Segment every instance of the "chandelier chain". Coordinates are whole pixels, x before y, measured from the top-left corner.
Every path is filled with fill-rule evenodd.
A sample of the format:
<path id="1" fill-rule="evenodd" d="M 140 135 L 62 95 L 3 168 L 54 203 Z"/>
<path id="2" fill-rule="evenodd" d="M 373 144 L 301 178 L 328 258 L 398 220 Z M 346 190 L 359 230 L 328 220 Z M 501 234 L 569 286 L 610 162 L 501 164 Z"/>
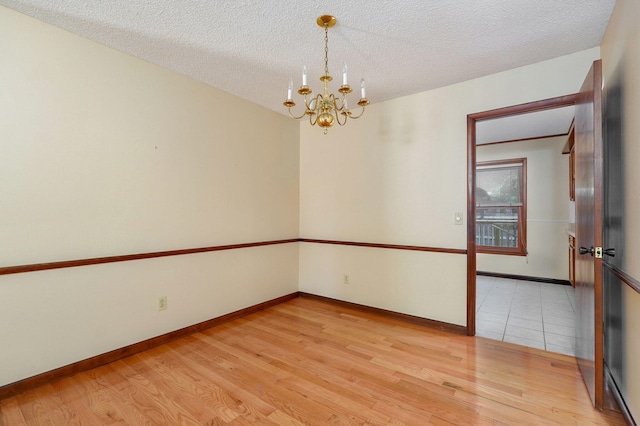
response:
<path id="1" fill-rule="evenodd" d="M 324 24 L 325 36 L 325 75 L 329 75 L 328 66 L 328 24 L 326 23 Z"/>

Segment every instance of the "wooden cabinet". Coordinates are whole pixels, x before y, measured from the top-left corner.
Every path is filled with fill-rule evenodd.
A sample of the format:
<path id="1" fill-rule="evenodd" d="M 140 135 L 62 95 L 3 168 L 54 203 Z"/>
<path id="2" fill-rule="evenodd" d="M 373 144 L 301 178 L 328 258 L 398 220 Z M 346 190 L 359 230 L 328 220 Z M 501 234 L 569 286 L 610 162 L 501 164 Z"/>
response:
<path id="1" fill-rule="evenodd" d="M 563 149 L 562 154 L 569 154 L 569 198 L 571 201 L 575 201 L 575 141 L 575 137 L 574 124 L 573 121 L 568 134 L 568 139 Z"/>
<path id="2" fill-rule="evenodd" d="M 575 123 L 572 121 L 569 132 L 567 141 L 561 153 L 569 155 L 569 198 L 571 201 L 575 201 L 576 162 L 575 145 Z M 569 278 L 572 287 L 575 287 L 575 250 L 576 252 L 574 230 L 569 230 L 568 228 L 567 232 L 571 232 L 568 236 Z"/>
<path id="3" fill-rule="evenodd" d="M 575 236 L 569 235 L 569 272 L 569 280 L 572 286 L 575 287 Z"/>
<path id="4" fill-rule="evenodd" d="M 569 198 L 571 201 L 575 201 L 575 149 L 572 145 L 569 155 Z"/>

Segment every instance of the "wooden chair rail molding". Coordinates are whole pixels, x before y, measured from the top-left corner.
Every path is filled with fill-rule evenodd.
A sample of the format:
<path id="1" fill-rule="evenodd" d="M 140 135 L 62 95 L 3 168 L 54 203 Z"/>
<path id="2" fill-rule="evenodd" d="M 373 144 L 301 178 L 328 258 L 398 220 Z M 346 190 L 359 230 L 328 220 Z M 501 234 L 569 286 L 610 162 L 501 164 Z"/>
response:
<path id="1" fill-rule="evenodd" d="M 634 278 L 622 270 L 611 264 L 603 260 L 603 265 L 613 272 L 613 274 L 624 283 L 635 291 L 635 292 L 640 293 L 640 281 Z"/>
<path id="2" fill-rule="evenodd" d="M 356 246 L 378 248 L 458 254 L 466 254 L 467 250 L 444 248 L 402 245 L 356 242 L 299 238 L 246 243 L 205 247 L 124 255 L 82 259 L 24 265 L 0 267 L 0 276 L 5 275 L 65 268 L 138 260 L 209 252 L 227 250 L 301 242 Z"/>
<path id="3" fill-rule="evenodd" d="M 331 240 L 300 238 L 299 242 L 326 244 L 341 245 L 365 247 L 391 249 L 415 251 L 436 252 L 440 253 L 463 254 L 467 254 L 467 249 L 458 249 L 422 246 L 404 245 L 388 244 L 378 243 L 358 242 Z"/>
<path id="4" fill-rule="evenodd" d="M 0 267 L 0 275 L 4 275 L 29 272 L 93 265 L 155 258 L 171 256 L 184 255 L 226 250 L 246 248 L 298 242 L 297 238 L 291 239 L 277 240 L 216 246 L 166 251 L 153 252 L 138 254 L 124 255 L 84 259 L 44 263 L 4 267 Z"/>

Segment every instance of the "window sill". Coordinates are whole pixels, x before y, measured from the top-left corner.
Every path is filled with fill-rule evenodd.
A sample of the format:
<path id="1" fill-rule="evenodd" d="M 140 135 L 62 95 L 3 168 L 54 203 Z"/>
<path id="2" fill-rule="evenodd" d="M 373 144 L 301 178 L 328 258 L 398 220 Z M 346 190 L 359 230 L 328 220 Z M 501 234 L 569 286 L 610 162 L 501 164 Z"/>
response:
<path id="1" fill-rule="evenodd" d="M 486 254 L 502 255 L 517 256 L 526 256 L 528 255 L 527 251 L 523 251 L 515 249 L 503 249 L 492 247 L 491 248 L 487 247 L 477 247 L 477 253 Z"/>

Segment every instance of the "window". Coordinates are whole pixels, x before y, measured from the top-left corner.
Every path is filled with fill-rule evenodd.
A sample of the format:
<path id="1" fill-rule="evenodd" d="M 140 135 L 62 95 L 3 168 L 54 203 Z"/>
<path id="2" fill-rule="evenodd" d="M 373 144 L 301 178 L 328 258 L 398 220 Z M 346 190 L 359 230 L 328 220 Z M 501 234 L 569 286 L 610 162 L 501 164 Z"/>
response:
<path id="1" fill-rule="evenodd" d="M 476 163 L 476 239 L 477 251 L 481 253 L 520 255 L 526 256 L 526 158 Z"/>

